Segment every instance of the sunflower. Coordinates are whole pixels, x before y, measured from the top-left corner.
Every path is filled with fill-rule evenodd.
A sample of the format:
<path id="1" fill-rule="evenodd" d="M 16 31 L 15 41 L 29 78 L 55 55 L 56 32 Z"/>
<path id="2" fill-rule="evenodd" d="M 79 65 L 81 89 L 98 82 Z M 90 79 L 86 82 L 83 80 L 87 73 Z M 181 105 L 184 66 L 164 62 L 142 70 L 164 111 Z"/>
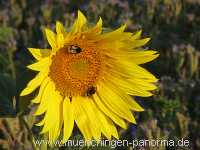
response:
<path id="1" fill-rule="evenodd" d="M 71 136 L 74 126 L 76 125 L 86 140 L 99 140 L 103 136 L 109 139 L 119 137 L 116 125 L 126 130 L 128 122 L 137 123 L 133 115 L 133 111 L 145 111 L 132 97 L 135 96 L 147 97 L 152 95 L 151 91 L 156 89 L 154 83 L 158 80 L 153 75 L 138 65 L 154 60 L 158 56 L 157 52 L 152 50 L 145 50 L 141 47 L 148 42 L 151 38 L 145 38 L 141 39 L 141 30 L 135 33 L 125 32 L 125 24 L 113 31 L 109 32 L 102 32 L 102 19 L 100 18 L 96 25 L 92 26 L 88 24 L 85 16 L 78 10 L 78 17 L 72 26 L 70 31 L 67 32 L 64 27 L 60 22 L 56 22 L 56 33 L 45 27 L 46 38 L 52 49 L 44 49 L 30 48 L 28 49 L 37 61 L 37 62 L 26 67 L 30 69 L 38 72 L 35 78 L 30 81 L 20 95 L 23 96 L 27 95 L 39 88 L 38 94 L 31 102 L 39 104 L 37 109 L 34 115 L 44 115 L 43 119 L 36 125 L 43 126 L 41 133 L 47 133 L 50 141 L 55 141 L 59 136 L 62 131 L 62 140 L 67 141 Z"/>

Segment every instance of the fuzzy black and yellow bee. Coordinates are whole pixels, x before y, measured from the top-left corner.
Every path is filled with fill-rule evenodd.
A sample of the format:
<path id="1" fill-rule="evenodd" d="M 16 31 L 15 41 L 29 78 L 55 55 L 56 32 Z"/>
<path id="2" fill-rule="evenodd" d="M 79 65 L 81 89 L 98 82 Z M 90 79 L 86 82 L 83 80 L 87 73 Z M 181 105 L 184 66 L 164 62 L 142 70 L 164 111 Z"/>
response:
<path id="1" fill-rule="evenodd" d="M 96 93 L 97 88 L 93 86 L 92 86 L 88 88 L 86 92 L 86 96 L 91 96 Z"/>
<path id="2" fill-rule="evenodd" d="M 77 54 L 81 52 L 82 50 L 79 46 L 75 45 L 69 45 L 67 48 L 68 53 L 75 54 Z"/>

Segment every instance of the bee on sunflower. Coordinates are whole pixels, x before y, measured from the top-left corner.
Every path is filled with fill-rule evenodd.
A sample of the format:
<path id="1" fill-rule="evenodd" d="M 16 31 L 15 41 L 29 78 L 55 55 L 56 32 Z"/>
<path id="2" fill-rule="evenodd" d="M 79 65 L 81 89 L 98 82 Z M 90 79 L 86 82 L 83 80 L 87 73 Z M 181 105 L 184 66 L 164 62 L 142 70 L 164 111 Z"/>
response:
<path id="1" fill-rule="evenodd" d="M 144 50 L 142 47 L 151 39 L 147 38 L 141 39 L 141 30 L 135 33 L 125 32 L 125 25 L 113 31 L 104 33 L 102 27 L 102 21 L 101 17 L 95 26 L 89 26 L 85 16 L 78 10 L 78 17 L 68 33 L 60 22 L 56 22 L 56 33 L 47 28 L 45 29 L 46 37 L 52 49 L 29 48 L 28 49 L 37 61 L 37 62 L 26 67 L 39 73 L 30 81 L 20 95 L 23 96 L 27 95 L 39 88 L 39 92 L 32 102 L 39 104 L 37 109 L 34 115 L 40 115 L 44 114 L 44 118 L 36 125 L 43 126 L 41 133 L 48 133 L 49 140 L 54 141 L 63 133 L 62 141 L 67 141 L 71 136 L 74 126 L 76 125 L 86 140 L 100 140 L 103 135 L 106 139 L 119 138 L 118 132 L 115 125 L 117 125 L 124 129 L 127 129 L 127 122 L 136 123 L 132 111 L 144 111 L 144 109 L 134 100 L 132 96 L 136 96 L 147 97 L 152 95 L 151 91 L 156 89 L 155 83 L 157 78 L 139 65 L 153 60 L 159 55 L 156 51 L 150 50 Z"/>

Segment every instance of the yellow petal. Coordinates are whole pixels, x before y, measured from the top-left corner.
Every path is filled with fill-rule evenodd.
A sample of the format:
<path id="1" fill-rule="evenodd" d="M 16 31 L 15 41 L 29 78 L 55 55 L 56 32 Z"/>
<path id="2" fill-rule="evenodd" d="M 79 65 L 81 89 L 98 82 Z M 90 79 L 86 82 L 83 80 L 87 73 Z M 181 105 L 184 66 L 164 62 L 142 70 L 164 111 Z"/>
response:
<path id="1" fill-rule="evenodd" d="M 110 128 L 111 135 L 117 139 L 119 139 L 119 137 L 117 129 L 113 123 L 108 117 L 107 120 L 108 124 L 106 124 L 104 125 L 108 127 L 105 128 Z"/>
<path id="2" fill-rule="evenodd" d="M 28 49 L 32 55 L 33 55 L 35 59 L 39 60 L 50 55 L 51 51 L 50 49 L 44 49 L 32 48 L 28 48 Z"/>
<path id="3" fill-rule="evenodd" d="M 144 107 L 143 109 L 136 101 L 133 97 L 129 96 L 124 100 L 128 103 L 126 104 L 129 104 L 131 106 L 132 110 L 137 111 L 139 112 L 144 111 Z"/>
<path id="4" fill-rule="evenodd" d="M 55 130 L 57 131 L 59 130 L 60 116 L 60 112 L 62 109 L 62 104 L 61 106 L 62 102 L 61 104 L 62 100 L 62 97 L 59 92 L 54 90 L 55 91 L 51 91 L 51 93 L 49 97 L 47 98 L 50 98 L 45 100 L 48 100 L 48 104 L 46 110 L 45 117 L 44 115 L 45 119 L 45 123 L 43 128 L 41 132 L 41 133 L 45 133 L 46 132 L 52 128 L 54 128 L 51 130 Z M 53 138 L 54 140 L 54 135 Z"/>
<path id="5" fill-rule="evenodd" d="M 93 102 L 91 98 L 84 97 L 80 97 L 78 98 L 80 101 L 81 105 L 85 111 L 89 120 L 89 123 L 88 124 L 90 128 L 92 128 L 91 132 L 95 140 L 98 141 L 100 140 L 101 132 L 99 124 L 99 119 L 98 121 L 95 114 L 97 113 L 93 110 L 95 109 L 94 106 Z"/>
<path id="6" fill-rule="evenodd" d="M 153 60 L 159 56 L 156 51 L 143 51 L 139 52 L 135 52 L 135 53 L 131 55 L 131 54 L 126 58 L 130 59 L 129 58 L 136 64 L 143 64 L 149 62 Z"/>
<path id="7" fill-rule="evenodd" d="M 119 59 L 119 61 L 128 60 L 131 62 L 135 63 L 136 64 L 143 64 L 149 62 L 153 60 L 159 56 L 156 51 L 149 51 L 151 50 L 146 51 L 146 50 L 129 51 L 125 52 L 127 51 L 124 49 L 121 50 L 115 53 L 112 52 L 114 51 L 106 51 L 105 53 L 110 57 L 117 59 Z"/>
<path id="8" fill-rule="evenodd" d="M 134 49 L 135 48 L 143 46 L 150 41 L 150 38 L 143 38 L 145 39 L 135 40 L 131 43 L 131 45 Z"/>
<path id="9" fill-rule="evenodd" d="M 28 68 L 35 71 L 41 71 L 48 68 L 50 64 L 51 60 L 49 57 L 45 57 L 47 58 L 44 58 L 33 64 L 27 66 L 27 68 Z"/>
<path id="10" fill-rule="evenodd" d="M 101 18 L 100 16 L 99 20 L 94 28 L 94 32 L 100 34 L 102 31 L 102 23 L 103 23 Z"/>
<path id="11" fill-rule="evenodd" d="M 107 63 L 108 67 L 109 66 L 108 70 L 105 71 L 105 73 L 112 72 L 114 72 L 120 75 L 127 77 L 142 79 L 151 81 L 152 82 L 156 82 L 158 79 L 153 75 L 145 69 L 135 64 L 134 63 L 127 60 L 119 61 L 121 60 L 109 60 Z"/>
<path id="12" fill-rule="evenodd" d="M 64 45 L 64 35 L 62 34 L 57 34 L 57 41 L 58 49 L 63 47 Z"/>
<path id="13" fill-rule="evenodd" d="M 99 95 L 101 98 L 101 99 L 109 109 L 115 113 L 122 118 L 123 118 L 130 122 L 135 123 L 136 123 L 135 118 L 134 119 L 133 115 L 129 109 L 130 109 L 130 106 L 125 103 L 121 97 L 114 92 L 105 84 L 101 83 L 100 82 L 97 86 L 98 91 Z"/>
<path id="14" fill-rule="evenodd" d="M 100 34 L 102 31 L 102 20 L 100 16 L 98 23 L 97 21 L 97 23 L 93 28 L 89 29 L 88 33 L 92 35 L 87 35 L 89 36 L 95 36 L 96 34 Z M 94 38 L 95 37 L 93 37 L 93 38 Z"/>
<path id="15" fill-rule="evenodd" d="M 118 40 L 124 37 L 124 31 L 126 27 L 126 25 L 122 25 L 122 26 L 115 30 L 114 31 L 102 34 L 100 38 L 101 42 L 104 44 L 112 42 L 113 44 L 113 41 L 120 41 Z"/>
<path id="16" fill-rule="evenodd" d="M 101 134 L 101 130 L 99 124 L 99 119 L 98 121 L 95 114 L 97 113 L 94 110 L 94 106 L 92 102 L 92 99 L 85 97 L 78 96 L 78 97 L 73 100 L 77 102 L 77 104 L 78 102 L 80 106 L 86 116 L 87 120 L 88 120 L 87 125 L 89 128 L 92 135 L 96 141 L 99 141 L 100 139 Z"/>
<path id="17" fill-rule="evenodd" d="M 87 21 L 87 20 L 83 13 L 79 10 L 78 11 L 78 17 L 72 27 L 72 28 L 70 32 L 71 33 L 76 34 L 74 33 L 81 32 L 82 31 L 84 26 L 86 25 Z"/>
<path id="18" fill-rule="evenodd" d="M 65 34 L 65 29 L 62 23 L 58 21 L 56 21 L 56 30 L 57 34 Z"/>
<path id="19" fill-rule="evenodd" d="M 111 140 L 111 136 L 113 136 L 118 139 L 119 138 L 117 130 L 115 126 L 111 120 L 102 112 L 99 109 L 94 103 L 95 102 L 91 101 L 93 109 L 94 109 L 96 118 L 99 123 L 100 128 L 102 132 L 106 137 L 107 138 L 110 140 Z"/>
<path id="20" fill-rule="evenodd" d="M 91 130 L 93 130 L 89 128 L 88 124 L 89 120 L 84 109 L 82 108 L 80 104 L 80 100 L 76 97 L 75 96 L 72 100 L 72 104 L 74 109 L 74 115 L 75 121 L 77 125 L 84 137 L 86 141 L 90 141 L 92 139 L 92 135 Z"/>
<path id="21" fill-rule="evenodd" d="M 61 108 L 59 113 L 58 111 L 57 118 L 55 121 L 55 123 L 52 128 L 49 129 L 49 141 L 51 141 L 55 143 L 57 138 L 59 137 L 63 122 L 62 113 L 61 112 Z"/>
<path id="22" fill-rule="evenodd" d="M 141 38 L 141 36 L 142 30 L 140 30 L 136 32 L 131 38 L 131 40 L 135 40 Z"/>
<path id="23" fill-rule="evenodd" d="M 41 83 L 44 79 L 46 77 L 47 77 L 48 72 L 45 70 L 43 71 L 38 73 L 35 78 L 34 78 L 29 82 L 25 88 L 21 93 L 20 96 L 24 96 L 29 94 L 33 92 L 35 89 L 39 87 Z"/>
<path id="24" fill-rule="evenodd" d="M 106 106 L 105 105 L 96 93 L 95 95 L 94 93 L 93 98 L 94 99 L 96 104 L 98 105 L 99 109 L 101 109 L 101 111 L 105 113 L 108 117 L 121 127 L 125 129 L 127 128 L 127 127 L 123 119 L 118 116 L 114 113 Z"/>
<path id="25" fill-rule="evenodd" d="M 38 95 L 30 102 L 34 103 L 40 103 L 41 101 L 42 96 L 46 87 L 50 80 L 51 79 L 48 78 L 44 79 L 44 80 L 41 85 L 39 91 Z"/>
<path id="26" fill-rule="evenodd" d="M 63 138 L 63 142 L 66 142 L 68 140 L 72 133 L 74 125 L 74 121 L 73 106 L 71 103 L 69 98 L 67 97 L 66 97 L 63 102 L 63 115 L 64 123 Z"/>
<path id="27" fill-rule="evenodd" d="M 43 126 L 45 122 L 45 118 L 44 117 L 43 119 L 34 125 L 38 126 Z"/>
<path id="28" fill-rule="evenodd" d="M 56 40 L 56 34 L 54 32 L 47 28 L 45 28 L 45 31 L 47 39 L 49 43 L 52 48 L 52 49 L 56 49 L 57 45 Z"/>
<path id="29" fill-rule="evenodd" d="M 59 101 L 57 108 L 56 106 L 54 107 L 58 109 L 54 109 L 56 110 L 55 113 L 56 111 L 55 115 L 56 117 L 54 120 L 53 115 L 51 121 L 55 123 L 53 125 L 52 128 L 49 129 L 49 140 L 53 142 L 55 142 L 58 137 L 59 137 L 63 122 L 63 117 L 62 112 L 63 114 L 61 107 L 62 109 L 62 101 Z"/>
<path id="30" fill-rule="evenodd" d="M 137 84 L 134 84 L 128 80 L 124 78 L 116 76 L 115 74 L 115 76 L 108 74 L 107 73 L 107 77 L 104 78 L 106 83 L 106 81 L 109 81 L 113 84 L 116 85 L 122 90 L 126 93 L 130 95 L 138 96 L 147 97 L 151 96 L 153 94 L 151 93 L 144 88 L 144 87 Z M 111 82 L 110 80 L 109 80 L 111 76 L 112 78 Z"/>
<path id="31" fill-rule="evenodd" d="M 132 97 L 126 93 L 121 90 L 120 89 L 118 86 L 118 85 L 113 84 L 109 82 L 106 83 L 110 85 L 108 86 L 111 87 L 113 91 L 115 91 L 123 100 L 129 107 L 130 105 L 130 109 L 136 111 L 144 111 L 144 109 L 132 98 L 134 97 Z"/>
<path id="32" fill-rule="evenodd" d="M 153 90 L 157 89 L 156 85 L 153 84 L 145 80 L 134 78 L 132 79 L 128 79 L 128 82 L 130 82 L 137 86 L 138 87 L 142 88 L 142 89 L 150 91 Z"/>
<path id="33" fill-rule="evenodd" d="M 47 110 L 49 102 L 52 98 L 52 92 L 48 92 L 50 91 L 54 91 L 55 89 L 53 83 L 54 85 L 54 83 L 50 81 L 49 83 L 48 81 L 48 83 L 42 94 L 41 98 L 41 102 L 38 107 L 35 113 L 35 115 L 40 115 L 42 114 Z"/>

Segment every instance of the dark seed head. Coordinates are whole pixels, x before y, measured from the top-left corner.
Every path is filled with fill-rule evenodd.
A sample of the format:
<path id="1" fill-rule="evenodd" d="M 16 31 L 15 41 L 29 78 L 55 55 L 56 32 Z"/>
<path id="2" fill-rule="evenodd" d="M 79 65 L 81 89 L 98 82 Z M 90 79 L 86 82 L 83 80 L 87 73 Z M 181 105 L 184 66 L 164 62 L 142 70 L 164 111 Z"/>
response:
<path id="1" fill-rule="evenodd" d="M 87 89 L 86 95 L 89 96 L 93 96 L 91 95 L 95 94 L 96 90 L 96 87 L 92 87 L 94 86 L 90 87 Z"/>
<path id="2" fill-rule="evenodd" d="M 75 45 L 70 45 L 68 48 L 68 52 L 74 54 L 80 53 L 82 50 L 79 46 Z"/>

